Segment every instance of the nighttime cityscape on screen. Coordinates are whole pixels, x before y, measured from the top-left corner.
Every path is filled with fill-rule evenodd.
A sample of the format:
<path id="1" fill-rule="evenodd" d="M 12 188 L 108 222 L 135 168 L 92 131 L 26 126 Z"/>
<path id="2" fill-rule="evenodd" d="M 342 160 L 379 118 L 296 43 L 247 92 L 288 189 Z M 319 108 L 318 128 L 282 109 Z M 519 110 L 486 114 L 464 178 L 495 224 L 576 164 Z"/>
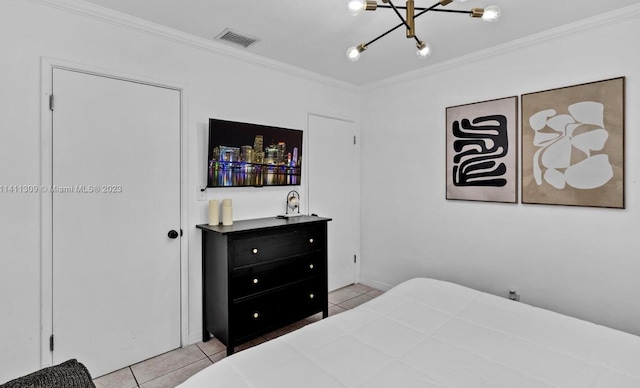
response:
<path id="1" fill-rule="evenodd" d="M 217 120 L 210 121 L 209 144 L 208 187 L 263 186 L 300 185 L 301 176 L 301 163 L 302 131 L 277 128 Z"/>

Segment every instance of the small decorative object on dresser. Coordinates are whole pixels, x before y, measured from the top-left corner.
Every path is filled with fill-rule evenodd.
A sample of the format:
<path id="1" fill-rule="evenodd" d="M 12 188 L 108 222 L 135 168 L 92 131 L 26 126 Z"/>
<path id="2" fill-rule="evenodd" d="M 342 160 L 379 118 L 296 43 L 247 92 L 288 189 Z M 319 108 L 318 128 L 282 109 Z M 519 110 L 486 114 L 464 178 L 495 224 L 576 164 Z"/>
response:
<path id="1" fill-rule="evenodd" d="M 285 212 L 284 217 L 294 217 L 301 216 L 300 209 L 300 196 L 298 192 L 292 189 L 287 195 L 286 204 L 286 208 Z"/>
<path id="2" fill-rule="evenodd" d="M 234 347 L 268 332 L 322 311 L 323 318 L 328 317 L 327 248 L 327 223 L 332 219 L 313 216 L 303 216 L 291 218 L 267 218 L 237 221 L 232 226 L 216 225 L 196 225 L 202 232 L 203 314 L 203 341 L 207 342 L 212 334 L 227 346 L 227 355 L 234 353 Z"/>
<path id="3" fill-rule="evenodd" d="M 208 224 L 211 225 L 218 225 L 219 223 L 219 205 L 218 200 L 209 200 L 209 220 Z"/>
<path id="4" fill-rule="evenodd" d="M 230 199 L 223 199 L 222 204 L 222 225 L 227 226 L 229 226 L 233 224 L 233 215 L 232 200 Z"/>

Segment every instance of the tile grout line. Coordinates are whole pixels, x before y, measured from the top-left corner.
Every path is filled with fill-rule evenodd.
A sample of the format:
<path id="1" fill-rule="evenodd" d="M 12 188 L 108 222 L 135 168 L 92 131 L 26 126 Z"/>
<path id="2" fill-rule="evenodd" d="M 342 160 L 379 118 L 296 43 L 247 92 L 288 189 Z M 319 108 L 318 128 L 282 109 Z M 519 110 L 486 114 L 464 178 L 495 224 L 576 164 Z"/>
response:
<path id="1" fill-rule="evenodd" d="M 144 383 L 145 384 L 149 383 L 164 377 L 172 373 L 178 372 L 179 371 L 204 360 L 209 360 L 212 364 L 214 363 L 205 353 L 205 357 L 203 358 L 190 363 L 179 368 L 168 372 L 152 379 Z M 138 385 L 138 388 L 140 388 L 140 385 Z M 135 379 L 135 374 L 134 377 Z"/>
<path id="2" fill-rule="evenodd" d="M 355 296 L 351 298 L 349 298 L 337 304 L 332 304 L 335 306 L 341 307 L 340 305 L 346 302 L 359 297 L 366 294 L 367 293 L 360 293 L 360 294 Z M 329 303 L 331 303 L 330 301 Z"/>
<path id="3" fill-rule="evenodd" d="M 135 373 L 134 373 L 132 368 L 130 367 L 132 366 L 128 366 L 128 368 L 132 375 L 136 384 L 136 387 L 139 388 L 140 386 L 140 385 L 135 375 Z"/>
<path id="4" fill-rule="evenodd" d="M 182 369 L 197 362 L 201 361 L 205 359 L 209 359 L 211 361 L 205 352 L 196 344 L 194 344 L 199 351 L 204 355 L 204 357 L 197 360 L 181 367 L 176 369 L 173 369 L 162 374 L 150 380 L 144 382 L 144 384 L 155 380 Z M 130 365 L 129 367 L 130 369 L 138 386 L 138 388 L 141 386 L 138 382 L 138 380 L 135 375 Z"/>
<path id="5" fill-rule="evenodd" d="M 216 363 L 218 361 L 214 361 L 211 357 L 217 355 L 217 354 L 225 352 L 226 354 L 226 350 L 222 350 L 222 351 L 214 353 L 215 354 L 209 355 L 207 357 L 212 364 Z"/>

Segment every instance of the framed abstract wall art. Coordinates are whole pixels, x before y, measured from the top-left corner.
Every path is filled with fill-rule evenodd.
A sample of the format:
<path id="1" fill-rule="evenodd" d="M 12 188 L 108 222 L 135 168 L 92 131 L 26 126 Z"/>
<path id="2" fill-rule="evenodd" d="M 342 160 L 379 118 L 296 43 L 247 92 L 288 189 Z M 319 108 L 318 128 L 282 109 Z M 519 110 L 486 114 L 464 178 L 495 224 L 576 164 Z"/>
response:
<path id="1" fill-rule="evenodd" d="M 522 95 L 522 203 L 547 204 L 615 208 L 624 208 L 624 99 L 625 77 L 610 79 Z"/>
<path id="2" fill-rule="evenodd" d="M 514 96 L 505 98 L 450 107 L 446 108 L 446 199 L 513 203 L 517 203 L 517 119 L 518 97 Z"/>

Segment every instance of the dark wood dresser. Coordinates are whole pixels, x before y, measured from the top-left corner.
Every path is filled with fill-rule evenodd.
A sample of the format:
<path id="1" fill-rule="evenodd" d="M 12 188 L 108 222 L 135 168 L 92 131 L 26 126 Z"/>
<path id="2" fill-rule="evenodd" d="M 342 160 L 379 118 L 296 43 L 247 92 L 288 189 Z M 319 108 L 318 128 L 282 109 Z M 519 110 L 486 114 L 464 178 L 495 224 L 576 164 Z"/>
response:
<path id="1" fill-rule="evenodd" d="M 300 216 L 285 219 L 277 217 L 236 221 L 231 226 L 215 225 L 196 225 L 202 232 L 203 318 L 203 341 L 208 341 L 211 333 L 227 346 L 227 355 L 232 354 L 236 346 L 273 330 L 322 311 L 324 319 L 328 314 L 327 255 L 327 224 L 330 219 L 314 216 Z"/>

